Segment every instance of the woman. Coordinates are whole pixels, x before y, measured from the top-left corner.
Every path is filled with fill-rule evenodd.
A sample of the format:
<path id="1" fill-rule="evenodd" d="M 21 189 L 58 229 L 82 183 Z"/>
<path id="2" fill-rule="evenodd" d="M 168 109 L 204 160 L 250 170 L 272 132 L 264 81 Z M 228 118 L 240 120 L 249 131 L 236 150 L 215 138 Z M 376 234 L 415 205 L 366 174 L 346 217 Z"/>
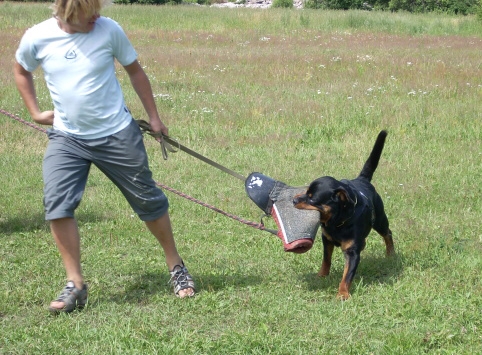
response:
<path id="1" fill-rule="evenodd" d="M 50 221 L 51 231 L 63 261 L 68 281 L 58 298 L 49 305 L 50 312 L 70 312 L 85 305 L 87 300 L 87 286 L 84 282 L 80 262 L 80 238 L 74 212 L 82 198 L 91 164 L 95 164 L 121 191 L 134 210 L 162 245 L 175 294 L 180 297 L 193 296 L 195 292 L 194 282 L 177 251 L 169 218 L 167 197 L 155 184 L 148 166 L 148 160 L 141 133 L 125 104 L 123 94 L 115 74 L 114 60 L 118 61 L 128 73 L 132 85 L 140 99 L 148 116 L 152 130 L 167 135 L 168 130 L 159 117 L 148 78 L 137 60 L 137 54 L 120 26 L 114 21 L 99 15 L 100 10 L 108 2 L 101 0 L 56 0 L 53 6 L 53 17 L 26 31 L 17 50 L 14 74 L 17 87 L 32 118 L 36 123 L 53 126 L 48 130 L 49 142 L 43 161 L 44 201 L 46 220 Z M 32 73 L 40 65 L 43 69 L 46 82 L 53 101 L 54 111 L 41 111 L 37 102 Z"/>

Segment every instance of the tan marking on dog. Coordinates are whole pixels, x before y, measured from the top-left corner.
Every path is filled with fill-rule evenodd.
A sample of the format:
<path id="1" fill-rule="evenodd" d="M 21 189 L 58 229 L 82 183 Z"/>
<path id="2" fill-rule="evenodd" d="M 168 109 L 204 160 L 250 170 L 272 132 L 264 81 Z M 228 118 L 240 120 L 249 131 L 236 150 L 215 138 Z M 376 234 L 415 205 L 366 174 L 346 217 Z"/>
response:
<path id="1" fill-rule="evenodd" d="M 332 241 L 333 243 L 333 238 L 326 232 L 325 228 L 322 228 L 323 232 L 323 234 L 327 240 Z"/>
<path id="2" fill-rule="evenodd" d="M 350 248 L 354 245 L 354 240 L 348 240 L 350 241 L 345 241 L 341 242 L 341 249 L 344 251 L 348 250 Z"/>
<path id="3" fill-rule="evenodd" d="M 321 267 L 317 275 L 321 277 L 328 276 L 330 272 L 332 256 L 334 249 L 334 244 L 330 244 L 325 247 L 326 249 L 325 251 L 327 255 L 323 258 Z"/>
<path id="4" fill-rule="evenodd" d="M 304 202 L 301 202 L 294 205 L 294 207 L 298 209 L 309 210 L 315 210 L 320 212 L 324 212 L 323 211 L 316 207 L 311 205 Z"/>
<path id="5" fill-rule="evenodd" d="M 383 238 L 386 246 L 386 254 L 387 256 L 391 256 L 395 255 L 395 250 L 391 232 L 390 229 L 387 235 L 382 235 Z"/>
<path id="6" fill-rule="evenodd" d="M 343 300 L 347 300 L 350 296 L 349 292 L 350 284 L 351 283 L 347 283 L 346 278 L 348 271 L 348 263 L 346 263 L 344 269 L 343 276 L 339 286 L 339 290 L 337 296 L 338 299 Z"/>
<path id="7" fill-rule="evenodd" d="M 331 207 L 324 205 L 322 205 L 323 209 L 320 211 L 321 215 L 320 218 L 320 222 L 324 224 L 324 225 L 328 225 L 328 223 L 332 216 L 332 211 Z"/>

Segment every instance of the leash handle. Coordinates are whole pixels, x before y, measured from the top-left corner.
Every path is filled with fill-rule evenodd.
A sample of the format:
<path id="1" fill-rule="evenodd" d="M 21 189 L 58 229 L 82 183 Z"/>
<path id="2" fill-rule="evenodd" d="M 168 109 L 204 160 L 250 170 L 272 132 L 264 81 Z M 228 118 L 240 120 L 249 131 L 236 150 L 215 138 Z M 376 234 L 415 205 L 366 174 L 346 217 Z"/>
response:
<path id="1" fill-rule="evenodd" d="M 180 149 L 179 144 L 178 142 L 173 140 L 176 144 L 179 147 L 176 149 L 174 149 L 172 145 L 166 142 L 165 138 L 168 137 L 161 134 L 160 141 L 161 148 L 164 160 L 167 160 L 168 158 L 168 151 L 172 153 L 175 153 L 179 151 Z"/>
<path id="2" fill-rule="evenodd" d="M 160 138 L 160 142 L 164 160 L 167 160 L 167 151 L 174 153 L 181 150 L 202 161 L 227 173 L 240 180 L 245 181 L 246 177 L 223 166 L 200 154 L 192 150 L 181 144 L 176 140 L 159 132 L 156 133 L 152 132 L 150 124 L 144 120 L 136 120 L 142 132 L 152 136 L 156 138 Z M 177 147 L 177 150 L 173 148 L 173 146 Z"/>
<path id="3" fill-rule="evenodd" d="M 155 132 L 157 133 L 152 132 L 151 126 L 150 125 L 147 121 L 138 119 L 140 120 L 136 120 L 137 123 L 142 132 L 152 136 L 153 137 L 160 140 L 159 141 L 164 161 L 168 159 L 168 151 L 172 153 L 176 153 L 179 149 L 174 149 L 170 144 L 166 144 L 165 140 L 164 139 L 165 135 L 162 134 L 162 132 Z"/>

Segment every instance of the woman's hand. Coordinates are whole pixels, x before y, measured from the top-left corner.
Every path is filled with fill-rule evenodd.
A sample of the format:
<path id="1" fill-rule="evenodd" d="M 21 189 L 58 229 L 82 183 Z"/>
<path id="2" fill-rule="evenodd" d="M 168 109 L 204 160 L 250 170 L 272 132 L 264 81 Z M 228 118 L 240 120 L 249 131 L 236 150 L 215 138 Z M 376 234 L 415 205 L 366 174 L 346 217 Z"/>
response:
<path id="1" fill-rule="evenodd" d="M 53 125 L 54 115 L 54 111 L 44 111 L 42 112 L 38 112 L 38 114 L 36 114 L 32 115 L 32 119 L 37 123 L 43 125 Z"/>
<path id="2" fill-rule="evenodd" d="M 151 130 L 155 133 L 160 132 L 164 135 L 168 136 L 168 129 L 160 119 L 156 117 L 157 118 L 150 118 L 149 122 L 151 127 Z"/>

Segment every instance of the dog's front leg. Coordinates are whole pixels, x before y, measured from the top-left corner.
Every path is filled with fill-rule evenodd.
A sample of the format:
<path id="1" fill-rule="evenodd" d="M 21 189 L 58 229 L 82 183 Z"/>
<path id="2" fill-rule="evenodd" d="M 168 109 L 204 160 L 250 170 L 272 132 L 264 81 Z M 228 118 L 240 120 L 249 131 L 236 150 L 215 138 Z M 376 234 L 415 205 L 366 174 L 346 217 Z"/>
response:
<path id="1" fill-rule="evenodd" d="M 321 267 L 319 273 L 318 271 L 318 276 L 328 276 L 330 271 L 333 251 L 335 246 L 333 242 L 323 233 L 322 235 L 323 249 L 323 258 Z"/>
<path id="2" fill-rule="evenodd" d="M 339 287 L 337 298 L 341 300 L 347 300 L 350 296 L 349 290 L 353 279 L 360 261 L 360 251 L 353 248 L 344 249 L 344 247 L 342 244 L 342 248 L 345 258 L 345 264 L 343 276 L 341 281 Z"/>

